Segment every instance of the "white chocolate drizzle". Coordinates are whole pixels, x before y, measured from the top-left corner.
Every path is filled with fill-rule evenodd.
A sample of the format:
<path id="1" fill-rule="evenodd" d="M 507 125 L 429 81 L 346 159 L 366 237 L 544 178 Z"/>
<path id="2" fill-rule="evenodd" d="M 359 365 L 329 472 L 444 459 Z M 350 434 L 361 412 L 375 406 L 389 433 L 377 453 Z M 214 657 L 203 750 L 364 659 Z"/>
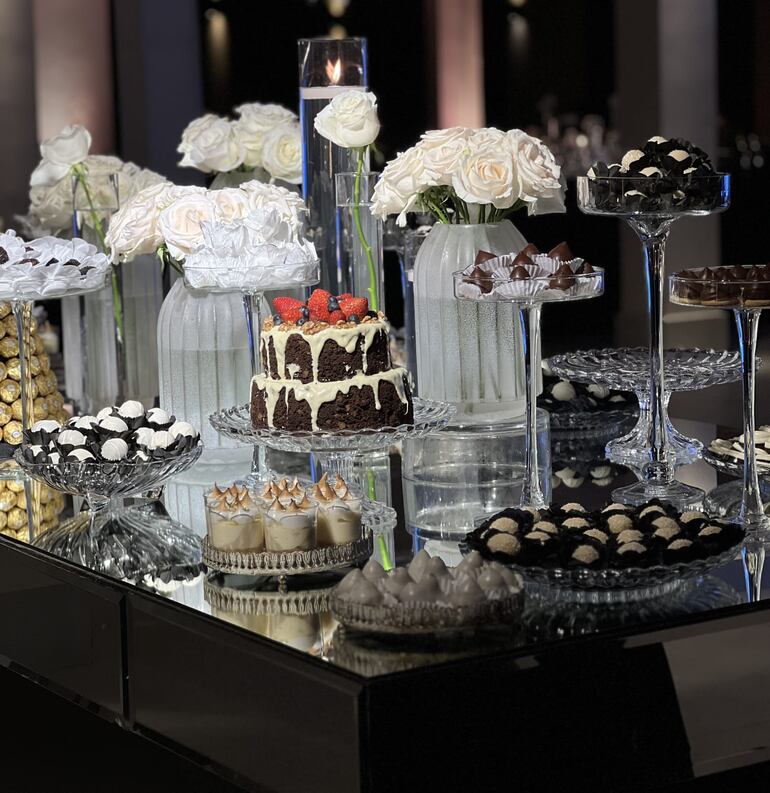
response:
<path id="1" fill-rule="evenodd" d="M 362 355 L 362 369 L 355 374 L 367 374 L 367 354 L 378 333 L 388 334 L 388 323 L 382 319 L 369 322 L 365 322 L 349 327 L 331 326 L 313 333 L 304 333 L 301 327 L 282 331 L 280 325 L 261 332 L 261 345 L 269 368 L 269 340 L 272 339 L 276 363 L 276 373 L 283 379 L 287 373 L 285 351 L 289 338 L 295 334 L 299 334 L 308 343 L 311 353 L 313 381 L 317 381 L 320 354 L 327 340 L 331 340 L 350 354 L 355 353 L 359 340 L 363 338 Z M 299 369 L 290 364 L 288 374 L 292 380 Z"/>
<path id="2" fill-rule="evenodd" d="M 288 411 L 289 394 L 292 393 L 296 401 L 305 401 L 311 408 L 311 426 L 313 430 L 318 430 L 317 418 L 320 407 L 325 403 L 334 401 L 340 393 L 347 396 L 352 388 L 362 388 L 368 385 L 373 391 L 376 409 L 380 411 L 379 388 L 380 382 L 389 382 L 395 389 L 401 402 L 408 406 L 408 400 L 405 386 L 406 370 L 400 366 L 374 375 L 358 374 L 349 379 L 336 381 L 303 383 L 290 380 L 274 380 L 264 374 L 257 374 L 251 384 L 264 393 L 267 412 L 267 425 L 273 428 L 274 412 L 283 388 L 284 400 Z"/>

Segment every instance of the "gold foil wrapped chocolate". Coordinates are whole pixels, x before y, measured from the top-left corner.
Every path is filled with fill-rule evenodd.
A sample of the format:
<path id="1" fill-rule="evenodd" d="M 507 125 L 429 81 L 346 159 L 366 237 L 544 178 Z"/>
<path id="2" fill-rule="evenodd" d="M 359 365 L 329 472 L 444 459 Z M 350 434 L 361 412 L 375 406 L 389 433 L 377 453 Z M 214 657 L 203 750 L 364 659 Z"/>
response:
<path id="1" fill-rule="evenodd" d="M 22 527 L 27 525 L 27 514 L 25 510 L 19 507 L 14 507 L 8 512 L 7 519 L 7 524 L 8 528 L 15 530 L 21 529 Z"/>
<path id="2" fill-rule="evenodd" d="M 0 339 L 0 354 L 5 358 L 13 358 L 19 356 L 19 349 L 18 340 L 9 336 Z"/>
<path id="3" fill-rule="evenodd" d="M 19 383 L 14 380 L 6 379 L 0 383 L 0 399 L 7 404 L 11 404 L 21 396 L 21 387 Z"/>
<path id="4" fill-rule="evenodd" d="M 3 427 L 3 440 L 7 443 L 14 445 L 17 445 L 21 443 L 23 438 L 22 422 L 16 420 L 12 420 Z"/>
<path id="5" fill-rule="evenodd" d="M 14 358 L 10 358 L 6 360 L 7 374 L 8 378 L 18 382 L 21 378 L 20 360 L 15 356 Z"/>

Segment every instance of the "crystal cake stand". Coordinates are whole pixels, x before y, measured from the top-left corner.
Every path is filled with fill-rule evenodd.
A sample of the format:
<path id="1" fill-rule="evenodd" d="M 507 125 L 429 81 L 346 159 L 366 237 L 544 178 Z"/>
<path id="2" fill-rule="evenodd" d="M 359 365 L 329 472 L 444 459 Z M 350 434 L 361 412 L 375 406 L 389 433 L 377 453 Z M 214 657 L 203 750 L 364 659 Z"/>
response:
<path id="1" fill-rule="evenodd" d="M 615 462 L 640 469 L 649 458 L 648 438 L 652 419 L 649 407 L 649 351 L 641 346 L 613 349 L 584 350 L 554 355 L 547 362 L 556 375 L 578 382 L 593 383 L 615 389 L 633 390 L 638 397 L 640 413 L 638 422 L 629 433 L 608 443 L 606 449 L 607 458 Z M 740 356 L 738 352 L 683 348 L 665 350 L 664 359 L 667 373 L 664 397 L 665 428 L 668 437 L 667 450 L 675 466 L 689 464 L 701 456 L 702 442 L 682 435 L 673 427 L 666 411 L 671 392 L 696 390 L 741 380 Z"/>

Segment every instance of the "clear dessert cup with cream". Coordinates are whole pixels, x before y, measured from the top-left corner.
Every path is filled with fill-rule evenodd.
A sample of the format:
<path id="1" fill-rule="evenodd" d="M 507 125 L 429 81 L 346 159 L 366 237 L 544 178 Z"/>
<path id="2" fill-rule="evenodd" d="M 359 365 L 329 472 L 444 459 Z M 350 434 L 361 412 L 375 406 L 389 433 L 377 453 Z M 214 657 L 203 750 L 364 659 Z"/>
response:
<path id="1" fill-rule="evenodd" d="M 253 499 L 248 489 L 242 485 L 234 484 L 227 488 L 221 488 L 216 485 L 206 496 L 206 513 L 207 535 L 211 544 L 224 550 L 249 551 L 262 551 L 264 547 L 264 513 L 260 504 Z"/>
<path id="2" fill-rule="evenodd" d="M 670 277 L 670 298 L 672 302 L 694 307 L 709 308 L 719 307 L 732 310 L 736 321 L 742 366 L 743 404 L 743 490 L 739 512 L 735 517 L 747 531 L 765 536 L 770 532 L 770 518 L 766 516 L 759 486 L 755 429 L 756 348 L 758 331 L 762 310 L 770 305 L 770 268 L 766 265 L 746 265 L 727 268 L 701 268 L 683 271 Z"/>
<path id="3" fill-rule="evenodd" d="M 643 465 L 640 482 L 625 489 L 617 497 L 628 503 L 641 503 L 653 497 L 663 498 L 684 505 L 702 502 L 703 490 L 674 481 L 675 462 L 666 430 L 667 421 L 662 312 L 665 265 L 665 247 L 672 224 L 682 217 L 705 216 L 726 210 L 730 202 L 730 175 L 716 173 L 704 152 L 686 141 L 655 136 L 647 141 L 641 149 L 633 149 L 625 154 L 620 163 L 608 165 L 597 163 L 577 180 L 579 208 L 586 214 L 620 218 L 630 225 L 642 242 L 647 278 L 647 299 L 650 321 L 649 364 L 649 398 L 651 419 L 648 429 L 648 459 Z"/>
<path id="4" fill-rule="evenodd" d="M 544 507 L 548 501 L 548 493 L 543 491 L 539 477 L 537 441 L 537 401 L 539 384 L 541 311 L 544 304 L 588 299 L 602 295 L 604 287 L 604 270 L 592 266 L 582 258 L 574 257 L 564 242 L 544 256 L 531 244 L 516 254 L 496 257 L 476 262 L 453 275 L 455 296 L 459 300 L 512 303 L 520 309 L 525 338 L 524 353 L 525 358 L 527 419 L 526 426 L 525 482 L 521 492 L 521 503 Z"/>

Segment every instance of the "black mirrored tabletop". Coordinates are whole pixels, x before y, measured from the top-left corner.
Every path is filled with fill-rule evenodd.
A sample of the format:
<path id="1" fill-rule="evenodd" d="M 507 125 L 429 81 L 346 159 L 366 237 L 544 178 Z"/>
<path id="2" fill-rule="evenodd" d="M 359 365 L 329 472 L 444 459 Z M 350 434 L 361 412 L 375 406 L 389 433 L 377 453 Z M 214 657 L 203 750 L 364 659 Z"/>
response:
<path id="1" fill-rule="evenodd" d="M 747 594 L 744 561 L 738 556 L 706 576 L 649 596 L 618 600 L 553 594 L 529 597 L 522 617 L 514 623 L 447 636 L 387 639 L 340 628 L 329 611 L 329 591 L 338 578 L 333 574 L 292 580 L 283 588 L 263 579 L 190 571 L 177 580 L 131 583 L 109 578 L 5 536 L 0 539 L 0 659 L 6 667 L 116 723 L 191 759 L 247 791 L 395 791 L 590 790 L 594 791 L 721 790 L 752 773 L 767 783 L 765 763 L 770 763 L 770 603 Z M 635 481 L 634 473 L 615 465 L 602 478 L 565 477 L 554 492 L 554 501 L 578 501 L 593 509 L 609 502 L 612 489 Z M 553 441 L 554 460 L 602 458 L 603 441 L 557 437 Z M 681 480 L 709 491 L 726 480 L 703 461 L 680 469 Z M 676 420 L 678 430 L 707 442 L 730 432 L 710 423 Z M 397 528 L 397 557 L 408 559 L 412 540 Z M 393 455 L 393 503 L 399 509 L 398 455 Z"/>

